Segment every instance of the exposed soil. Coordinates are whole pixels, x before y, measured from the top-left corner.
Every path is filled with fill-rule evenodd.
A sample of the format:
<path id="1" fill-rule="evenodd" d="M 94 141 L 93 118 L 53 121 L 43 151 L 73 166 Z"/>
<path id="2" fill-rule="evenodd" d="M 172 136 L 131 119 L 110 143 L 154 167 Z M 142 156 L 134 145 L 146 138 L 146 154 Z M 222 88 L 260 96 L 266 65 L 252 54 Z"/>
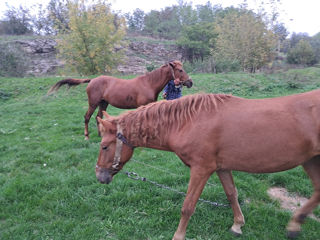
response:
<path id="1" fill-rule="evenodd" d="M 308 199 L 304 197 L 302 197 L 296 194 L 292 194 L 288 192 L 285 188 L 277 187 L 273 187 L 268 190 L 268 192 L 269 196 L 273 199 L 278 200 L 280 203 L 282 208 L 290 211 L 293 212 L 299 208 L 306 203 Z M 313 213 L 308 216 L 320 222 L 320 219 L 315 216 Z"/>

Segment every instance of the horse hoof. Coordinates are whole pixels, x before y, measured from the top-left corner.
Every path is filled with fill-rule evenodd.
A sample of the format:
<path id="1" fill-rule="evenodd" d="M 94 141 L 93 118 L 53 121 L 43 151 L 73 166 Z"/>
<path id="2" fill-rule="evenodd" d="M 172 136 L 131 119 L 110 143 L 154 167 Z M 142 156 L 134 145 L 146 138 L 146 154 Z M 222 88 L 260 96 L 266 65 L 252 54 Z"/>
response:
<path id="1" fill-rule="evenodd" d="M 288 231 L 287 233 L 287 237 L 291 239 L 293 239 L 298 237 L 300 232 L 298 231 Z"/>
<path id="2" fill-rule="evenodd" d="M 236 232 L 231 229 L 228 231 L 233 234 L 231 235 L 234 235 L 235 237 L 239 237 L 243 234 L 242 233 Z"/>
<path id="3" fill-rule="evenodd" d="M 84 140 L 89 140 L 89 136 L 88 138 L 86 135 Z"/>

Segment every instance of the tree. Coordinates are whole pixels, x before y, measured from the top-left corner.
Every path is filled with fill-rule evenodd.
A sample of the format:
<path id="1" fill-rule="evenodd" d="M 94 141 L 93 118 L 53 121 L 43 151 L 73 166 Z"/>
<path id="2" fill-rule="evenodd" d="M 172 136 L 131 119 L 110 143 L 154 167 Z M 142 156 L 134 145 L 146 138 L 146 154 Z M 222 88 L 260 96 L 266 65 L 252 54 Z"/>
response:
<path id="1" fill-rule="evenodd" d="M 31 18 L 29 9 L 25 8 L 20 5 L 19 8 L 16 8 L 7 4 L 6 4 L 8 9 L 4 12 L 5 17 L 3 21 L 1 23 L 2 27 L 1 28 L 3 33 L 5 34 L 14 35 L 18 35 L 29 34 L 33 33 L 31 22 Z"/>
<path id="2" fill-rule="evenodd" d="M 144 34 L 149 35 L 153 37 L 158 37 L 158 27 L 160 24 L 160 12 L 155 10 L 151 10 L 148 14 L 145 15 L 144 22 L 144 31 L 143 29 Z"/>
<path id="3" fill-rule="evenodd" d="M 320 33 L 319 33 L 315 35 L 311 38 L 310 43 L 314 52 L 316 59 L 317 63 L 318 62 L 320 61 Z"/>
<path id="4" fill-rule="evenodd" d="M 278 23 L 273 26 L 273 33 L 274 31 L 276 38 L 277 36 L 278 44 L 277 48 L 278 52 L 280 52 L 282 43 L 286 40 L 286 36 L 287 37 L 289 33 L 283 23 Z"/>
<path id="5" fill-rule="evenodd" d="M 290 49 L 289 53 L 288 51 L 287 59 L 288 63 L 293 64 L 301 64 L 305 66 L 309 66 L 315 64 L 316 62 L 316 60 L 315 55 L 311 46 L 309 42 L 303 39 L 301 39 L 296 45 L 294 48 Z"/>
<path id="6" fill-rule="evenodd" d="M 196 24 L 198 22 L 198 18 L 197 13 L 192 7 L 191 3 L 184 2 L 183 0 L 178 0 L 177 14 L 178 14 L 180 25 L 183 26 Z"/>
<path id="7" fill-rule="evenodd" d="M 180 48 L 182 50 L 183 58 L 191 62 L 195 60 L 199 60 L 203 61 L 207 57 L 210 55 L 210 51 L 214 46 L 215 39 L 217 35 L 214 31 L 213 27 L 213 23 L 200 23 L 189 26 L 184 26 L 182 32 L 182 36 L 177 40 L 177 44 Z"/>
<path id="8" fill-rule="evenodd" d="M 290 38 L 290 48 L 294 48 L 300 41 L 300 40 L 304 40 L 309 41 L 310 39 L 309 35 L 306 33 L 297 33 L 293 32 Z"/>
<path id="9" fill-rule="evenodd" d="M 35 33 L 39 35 L 44 34 L 48 35 L 49 34 L 53 33 L 53 30 L 51 26 L 50 25 L 50 20 L 47 11 L 43 6 L 42 4 L 38 4 L 37 7 L 38 7 L 38 11 L 37 14 L 33 15 L 31 19 L 31 20 L 33 27 Z"/>
<path id="10" fill-rule="evenodd" d="M 167 7 L 163 10 L 161 11 L 157 11 L 153 10 L 145 16 L 144 21 L 144 33 L 153 37 L 156 37 L 168 39 L 174 39 L 178 37 L 181 31 L 181 24 L 179 20 L 179 18 L 178 11 L 176 6 L 171 6 L 173 7 Z"/>
<path id="11" fill-rule="evenodd" d="M 218 12 L 222 9 L 220 5 L 211 6 L 213 5 L 208 1 L 205 5 L 197 5 L 196 8 L 198 18 L 198 22 L 208 22 L 212 23 L 217 15 Z"/>
<path id="12" fill-rule="evenodd" d="M 227 9 L 227 13 L 221 15 L 221 17 L 217 21 L 215 29 L 218 35 L 216 43 L 216 47 L 211 50 L 216 59 L 222 58 L 227 59 L 232 62 L 238 61 L 244 70 L 248 70 L 251 72 L 255 72 L 255 70 L 260 68 L 269 62 L 275 48 L 276 39 L 272 31 L 268 29 L 261 16 L 256 14 L 251 11 L 244 9 Z"/>
<path id="13" fill-rule="evenodd" d="M 90 5 L 85 4 L 84 0 L 80 1 L 70 2 L 68 6 L 68 17 L 70 20 L 69 24 L 70 30 L 65 34 L 58 34 L 58 39 L 59 39 L 57 47 L 61 58 L 65 59 L 68 66 L 79 73 L 87 75 L 92 74 L 110 72 L 115 65 L 120 61 L 121 53 L 120 48 L 123 43 L 122 40 L 125 34 L 125 20 L 117 17 L 118 21 L 115 25 L 115 15 L 111 11 L 110 6 L 100 1 L 94 2 Z"/>
<path id="14" fill-rule="evenodd" d="M 63 33 L 69 30 L 69 16 L 67 0 L 50 0 L 50 1 L 47 8 L 48 12 L 48 17 L 49 25 L 52 30 L 54 34 L 60 33 L 58 32 Z"/>
<path id="15" fill-rule="evenodd" d="M 128 27 L 129 30 L 135 32 L 142 32 L 144 28 L 144 19 L 145 15 L 144 11 L 138 8 L 136 9 L 135 9 L 132 15 L 130 14 L 126 14 L 126 16 Z"/>

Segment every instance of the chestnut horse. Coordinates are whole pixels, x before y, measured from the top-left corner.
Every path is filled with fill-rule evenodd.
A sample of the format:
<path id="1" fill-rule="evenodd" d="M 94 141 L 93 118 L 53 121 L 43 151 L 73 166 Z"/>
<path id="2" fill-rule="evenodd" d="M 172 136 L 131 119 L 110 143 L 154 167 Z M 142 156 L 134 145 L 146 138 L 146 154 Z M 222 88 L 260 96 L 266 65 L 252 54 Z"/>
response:
<path id="1" fill-rule="evenodd" d="M 194 212 L 197 201 L 210 175 L 217 173 L 230 203 L 234 214 L 234 221 L 231 231 L 237 235 L 242 234 L 241 228 L 245 222 L 238 200 L 237 191 L 233 181 L 232 170 L 254 173 L 269 173 L 287 170 L 302 165 L 312 181 L 314 192 L 312 196 L 305 205 L 295 212 L 287 228 L 289 238 L 298 235 L 303 221 L 306 217 L 318 204 L 320 200 L 320 89 L 310 92 L 282 97 L 266 99 L 245 99 L 229 95 L 217 94 L 209 94 L 189 95 L 173 101 L 161 101 L 140 107 L 136 110 L 127 112 L 117 117 L 110 117 L 104 112 L 106 119 L 98 118 L 102 134 L 102 140 L 96 168 L 96 177 L 102 183 L 110 183 L 113 177 L 131 157 L 135 147 L 145 147 L 174 152 L 190 169 L 190 179 L 186 197 L 182 208 L 180 222 L 172 239 L 176 240 L 185 239 L 186 230 L 189 219 Z"/>
<path id="2" fill-rule="evenodd" d="M 78 85 L 82 83 L 89 83 L 86 89 L 88 97 L 88 109 L 84 117 L 85 119 L 85 129 L 84 133 L 87 140 L 89 137 L 88 124 L 92 115 L 99 105 L 99 110 L 97 116 L 102 117 L 102 111 L 105 111 L 109 103 L 110 104 L 115 107 L 123 109 L 131 109 L 156 101 L 160 92 L 169 81 L 173 79 L 176 85 L 183 85 L 189 88 L 194 84 L 187 74 L 183 69 L 182 63 L 179 61 L 171 61 L 163 66 L 147 74 L 128 80 L 120 79 L 110 76 L 102 76 L 92 79 L 65 79 L 58 82 L 47 92 L 49 94 L 59 89 L 63 85 L 67 84 L 69 87 Z M 99 125 L 98 120 L 96 125 Z M 99 129 L 98 132 L 100 136 Z"/>

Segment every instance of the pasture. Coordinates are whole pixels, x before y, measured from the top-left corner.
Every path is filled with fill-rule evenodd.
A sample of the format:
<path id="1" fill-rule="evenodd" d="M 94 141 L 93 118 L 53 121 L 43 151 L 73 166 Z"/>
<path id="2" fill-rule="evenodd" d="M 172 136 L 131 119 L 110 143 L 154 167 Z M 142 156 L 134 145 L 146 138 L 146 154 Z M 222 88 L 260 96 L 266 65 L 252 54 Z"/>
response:
<path id="1" fill-rule="evenodd" d="M 110 185 L 102 185 L 96 180 L 95 169 L 100 143 L 93 117 L 89 126 L 91 137 L 89 141 L 85 141 L 83 136 L 84 116 L 87 109 L 87 98 L 84 84 L 68 90 L 62 87 L 56 95 L 46 96 L 47 90 L 62 77 L 49 77 L 47 78 L 0 78 L 0 239 L 79 239 L 146 240 L 171 239 L 180 219 L 180 210 L 185 197 L 174 192 L 143 181 L 130 179 L 124 174 L 118 173 Z M 233 222 L 232 210 L 227 207 L 215 207 L 203 202 L 199 202 L 188 226 L 187 239 L 201 240 L 228 239 L 286 239 L 286 226 L 292 214 L 281 209 L 278 202 L 270 199 L 266 190 L 272 186 L 281 186 L 287 188 L 290 193 L 308 197 L 312 192 L 311 182 L 300 166 L 290 171 L 272 174 L 250 174 L 238 172 L 232 173 L 239 193 L 239 199 L 246 222 L 242 237 L 236 238 L 228 232 Z M 190 75 L 195 83 L 192 89 L 183 88 L 183 95 L 199 92 L 226 93 L 249 98 L 273 97 L 307 91 L 320 87 L 320 68 L 309 68 L 270 75 L 237 73 L 221 74 L 198 74 Z M 125 171 L 133 171 L 140 176 L 183 192 L 187 190 L 189 169 L 172 153 L 148 149 L 140 148 L 135 150 L 133 158 L 125 167 Z M 200 198 L 227 205 L 226 196 L 216 175 L 214 173 Z M 309 240 L 320 239 L 320 222 L 308 218 L 302 228 L 302 232 L 299 238 Z M 123 111 L 109 106 L 108 114 L 116 115 Z M 320 218 L 320 207 L 313 212 Z"/>

